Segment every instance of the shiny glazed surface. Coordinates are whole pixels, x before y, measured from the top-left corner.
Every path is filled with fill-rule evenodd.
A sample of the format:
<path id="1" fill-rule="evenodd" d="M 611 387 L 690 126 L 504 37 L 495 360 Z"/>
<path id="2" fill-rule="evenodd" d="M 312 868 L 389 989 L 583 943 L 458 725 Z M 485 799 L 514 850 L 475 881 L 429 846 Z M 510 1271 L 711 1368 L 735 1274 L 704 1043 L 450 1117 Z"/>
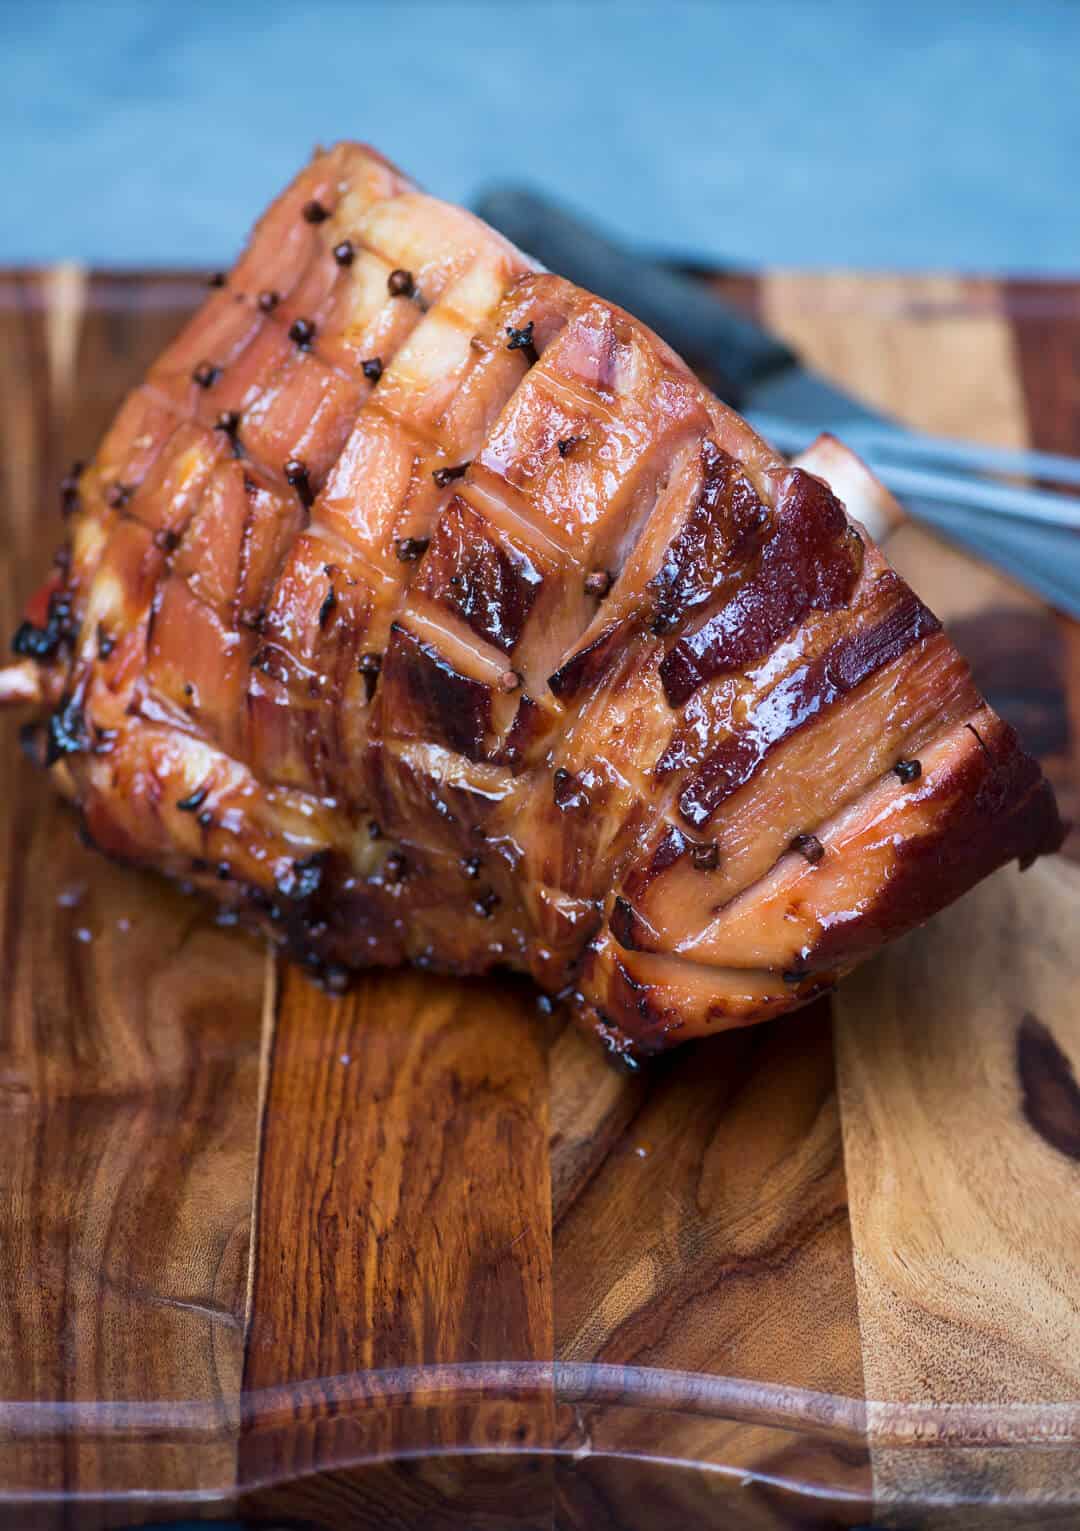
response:
<path id="1" fill-rule="evenodd" d="M 821 478 L 781 460 L 631 317 L 532 265 L 474 218 L 422 196 L 372 151 L 345 144 L 316 158 L 261 220 L 246 254 L 123 407 L 93 462 L 68 483 L 71 543 L 29 609 L 7 694 L 38 692 L 49 712 L 33 741 L 102 850 L 185 878 L 257 920 L 333 987 L 353 968 L 405 962 L 461 973 L 515 966 L 570 1002 L 615 1051 L 649 1050 L 805 1004 L 882 941 L 911 928 L 1001 863 L 1056 848 L 1061 832 L 1050 789 L 1009 728 L 980 699 L 963 659 Z"/>

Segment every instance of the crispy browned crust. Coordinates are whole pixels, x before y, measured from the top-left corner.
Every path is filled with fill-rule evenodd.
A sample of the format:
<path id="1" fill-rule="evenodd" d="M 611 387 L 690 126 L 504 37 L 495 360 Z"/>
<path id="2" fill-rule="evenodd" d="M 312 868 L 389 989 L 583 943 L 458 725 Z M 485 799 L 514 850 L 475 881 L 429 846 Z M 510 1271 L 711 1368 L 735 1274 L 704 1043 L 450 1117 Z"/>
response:
<path id="1" fill-rule="evenodd" d="M 939 623 L 859 532 L 826 482 L 783 461 L 704 389 L 665 345 L 621 311 L 543 272 L 470 216 L 422 197 L 384 159 L 350 144 L 315 159 L 264 217 L 240 263 L 124 405 L 93 462 L 65 486 L 70 544 L 28 611 L 0 699 L 39 702 L 39 747 L 103 851 L 190 880 L 262 927 L 333 987 L 359 967 L 410 962 L 462 973 L 512 965 L 568 1000 L 615 1051 L 652 1050 L 697 1034 L 772 1016 L 806 1003 L 882 942 L 922 921 L 1000 864 L 1055 850 L 1063 833 L 1049 788 L 1013 733 L 986 708 Z"/>

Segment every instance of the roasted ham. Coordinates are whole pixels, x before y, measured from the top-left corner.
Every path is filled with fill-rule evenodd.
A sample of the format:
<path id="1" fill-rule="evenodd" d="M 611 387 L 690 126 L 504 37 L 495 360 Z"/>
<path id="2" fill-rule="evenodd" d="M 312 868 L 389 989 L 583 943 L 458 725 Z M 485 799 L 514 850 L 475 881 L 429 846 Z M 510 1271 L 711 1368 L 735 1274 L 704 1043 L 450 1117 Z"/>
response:
<path id="1" fill-rule="evenodd" d="M 2 696 L 39 706 L 38 751 L 103 851 L 193 882 L 262 925 L 285 950 L 335 987 L 355 968 L 409 962 L 457 974 L 515 967 L 569 1004 L 615 1051 L 644 1051 L 793 1009 L 824 990 L 883 941 L 921 922 L 1000 864 L 1055 850 L 1063 833 L 1050 789 L 1012 731 L 985 704 L 939 622 L 889 566 L 860 520 L 890 509 L 886 495 L 838 443 L 827 441 L 793 467 L 698 382 L 668 347 L 624 312 L 542 270 L 469 214 L 426 197 L 372 150 L 346 143 L 316 157 L 260 221 L 245 255 L 123 406 L 94 461 L 64 485 L 70 539 L 14 639 L 19 661 L 0 676 Z"/>

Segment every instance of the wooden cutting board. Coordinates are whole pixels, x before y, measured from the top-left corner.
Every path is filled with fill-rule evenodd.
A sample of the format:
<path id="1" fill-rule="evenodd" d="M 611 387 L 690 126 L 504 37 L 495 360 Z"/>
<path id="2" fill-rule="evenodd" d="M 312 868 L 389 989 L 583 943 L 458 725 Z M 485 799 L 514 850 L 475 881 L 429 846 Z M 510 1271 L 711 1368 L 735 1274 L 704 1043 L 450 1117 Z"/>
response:
<path id="1" fill-rule="evenodd" d="M 93 856 L 17 748 L 17 723 L 5 720 L 0 745 L 2 963 L 0 984 L 0 1524 L 27 1530 L 143 1524 L 180 1514 L 312 1527 L 624 1528 L 850 1526 L 1077 1527 L 1080 1511 L 1080 837 L 1067 858 L 1000 875 L 799 1017 L 685 1048 L 635 1076 L 616 1072 L 559 1018 L 537 1017 L 527 988 L 378 974 L 335 1001 L 178 893 Z M 780 275 L 721 285 L 766 316 L 824 370 L 921 426 L 1001 442 L 1080 448 L 1080 287 Z M 59 536 L 56 483 L 70 459 L 89 452 L 124 392 L 201 296 L 193 276 L 92 276 L 64 268 L 0 278 L 0 394 L 5 631 Z M 1072 816 L 1080 800 L 1080 629 L 912 525 L 897 534 L 892 556 L 951 625 L 991 698 L 1041 756 Z"/>

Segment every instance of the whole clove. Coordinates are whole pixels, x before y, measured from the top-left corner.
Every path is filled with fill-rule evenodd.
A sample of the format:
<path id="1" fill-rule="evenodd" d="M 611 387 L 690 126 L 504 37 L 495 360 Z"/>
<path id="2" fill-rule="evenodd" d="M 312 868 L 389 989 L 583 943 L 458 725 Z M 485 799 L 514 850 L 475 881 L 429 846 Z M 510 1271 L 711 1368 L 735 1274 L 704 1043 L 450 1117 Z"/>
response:
<path id="1" fill-rule="evenodd" d="M 718 867 L 720 859 L 718 845 L 716 841 L 697 844 L 691 847 L 691 860 L 695 869 L 703 871 L 712 871 Z"/>
<path id="2" fill-rule="evenodd" d="M 291 324 L 288 331 L 288 336 L 297 346 L 301 350 L 306 351 L 310 349 L 316 333 L 316 327 L 312 320 L 298 316 Z"/>
<path id="3" fill-rule="evenodd" d="M 291 458 L 286 461 L 284 469 L 287 482 L 295 491 L 303 507 L 309 510 L 314 502 L 314 494 L 310 482 L 308 470 L 303 461 L 297 458 Z"/>
<path id="4" fill-rule="evenodd" d="M 803 856 L 810 865 L 817 865 L 825 855 L 825 848 L 817 837 L 812 834 L 802 833 L 795 836 L 790 843 L 791 850 Z"/>
<path id="5" fill-rule="evenodd" d="M 469 461 L 455 466 L 446 466 L 433 470 L 432 475 L 433 480 L 437 487 L 442 488 L 463 477 L 470 466 Z"/>
<path id="6" fill-rule="evenodd" d="M 132 486 L 118 482 L 114 482 L 107 487 L 105 494 L 105 502 L 110 508 L 119 509 L 127 505 L 130 501 L 134 492 Z"/>
<path id="7" fill-rule="evenodd" d="M 331 583 L 320 607 L 318 618 L 318 623 L 320 630 L 325 628 L 337 604 L 337 596 L 335 588 Z"/>
<path id="8" fill-rule="evenodd" d="M 490 918 L 501 901 L 493 889 L 484 889 L 473 901 L 473 910 L 482 918 Z"/>
<path id="9" fill-rule="evenodd" d="M 531 367 L 540 359 L 534 343 L 534 321 L 530 320 L 523 328 L 519 329 L 512 326 L 506 326 L 506 333 L 509 338 L 506 349 L 510 351 L 520 350 Z"/>
<path id="10" fill-rule="evenodd" d="M 411 272 L 401 268 L 397 268 L 390 273 L 387 280 L 387 287 L 391 296 L 399 296 L 412 297 L 416 290 L 414 279 Z"/>
<path id="11" fill-rule="evenodd" d="M 902 784 L 907 785 L 919 779 L 922 773 L 922 769 L 920 761 L 916 759 L 900 759 L 891 769 Z"/>
<path id="12" fill-rule="evenodd" d="M 79 483 L 85 465 L 81 460 L 73 463 L 67 474 L 60 481 L 61 511 L 65 517 L 73 513 L 78 507 L 80 502 Z"/>
<path id="13" fill-rule="evenodd" d="M 395 554 L 400 562 L 413 562 L 419 560 L 430 544 L 430 538 L 408 537 L 396 538 L 394 544 Z"/>

